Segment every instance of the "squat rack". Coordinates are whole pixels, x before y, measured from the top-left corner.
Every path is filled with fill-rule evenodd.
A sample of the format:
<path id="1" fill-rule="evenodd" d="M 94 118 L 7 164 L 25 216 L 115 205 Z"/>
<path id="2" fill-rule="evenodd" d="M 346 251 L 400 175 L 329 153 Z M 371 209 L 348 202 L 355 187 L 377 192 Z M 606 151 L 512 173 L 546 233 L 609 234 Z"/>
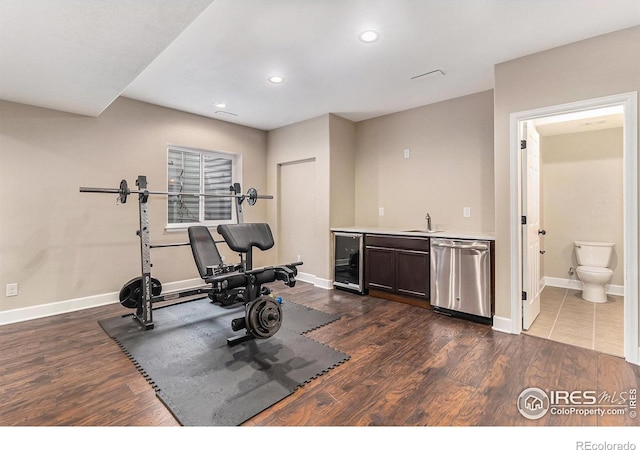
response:
<path id="1" fill-rule="evenodd" d="M 166 296 L 153 296 L 153 290 L 158 288 L 159 281 L 151 277 L 151 248 L 173 247 L 191 245 L 187 243 L 151 245 L 150 238 L 148 200 L 150 195 L 157 195 L 231 197 L 236 199 L 235 205 L 238 224 L 243 222 L 242 205 L 245 199 L 249 205 L 254 205 L 258 199 L 273 199 L 273 195 L 259 195 L 256 189 L 250 188 L 246 194 L 241 194 L 240 184 L 236 183 L 230 187 L 230 193 L 193 193 L 154 191 L 148 191 L 146 175 L 139 175 L 136 181 L 137 189 L 133 190 L 129 188 L 125 179 L 121 180 L 119 188 L 108 188 L 80 187 L 79 192 L 84 193 L 105 193 L 118 194 L 118 203 L 126 203 L 128 196 L 132 194 L 138 194 L 139 212 L 139 229 L 136 233 L 140 240 L 141 266 L 141 299 L 134 305 L 121 302 L 124 306 L 135 307 L 136 311 L 133 316 L 146 330 L 153 329 L 153 302 L 166 301 L 208 292 L 211 289 L 198 288 L 190 290 L 176 292 Z M 221 270 L 226 271 L 232 270 L 235 266 L 225 266 Z M 241 254 L 243 269 L 246 263 L 244 258 Z M 225 241 L 214 241 L 220 243 Z"/>

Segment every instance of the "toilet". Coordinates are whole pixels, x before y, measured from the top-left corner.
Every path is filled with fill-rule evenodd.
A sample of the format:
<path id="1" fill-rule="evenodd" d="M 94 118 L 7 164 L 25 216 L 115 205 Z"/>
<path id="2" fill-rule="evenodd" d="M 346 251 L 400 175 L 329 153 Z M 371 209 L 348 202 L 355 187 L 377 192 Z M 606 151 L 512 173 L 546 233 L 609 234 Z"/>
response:
<path id="1" fill-rule="evenodd" d="M 578 266 L 576 270 L 578 278 L 583 282 L 582 298 L 593 303 L 605 303 L 607 299 L 605 287 L 610 281 L 612 277 L 613 271 L 608 268 L 615 243 L 601 242 L 575 241 L 574 245 Z"/>

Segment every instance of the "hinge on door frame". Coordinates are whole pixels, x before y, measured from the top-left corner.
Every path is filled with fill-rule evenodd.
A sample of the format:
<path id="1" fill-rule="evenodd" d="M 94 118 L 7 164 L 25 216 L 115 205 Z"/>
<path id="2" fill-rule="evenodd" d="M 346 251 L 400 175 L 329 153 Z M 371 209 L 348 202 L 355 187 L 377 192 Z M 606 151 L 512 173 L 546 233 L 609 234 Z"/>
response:
<path id="1" fill-rule="evenodd" d="M 522 225 L 526 225 L 527 223 L 527 217 L 523 215 L 522 217 L 521 215 L 521 223 Z"/>
<path id="2" fill-rule="evenodd" d="M 526 145 L 527 141 L 525 140 L 521 140 L 520 143 L 520 147 L 522 150 L 526 149 Z"/>
<path id="3" fill-rule="evenodd" d="M 527 299 L 527 293 L 524 291 L 522 291 L 522 301 L 526 301 Z"/>

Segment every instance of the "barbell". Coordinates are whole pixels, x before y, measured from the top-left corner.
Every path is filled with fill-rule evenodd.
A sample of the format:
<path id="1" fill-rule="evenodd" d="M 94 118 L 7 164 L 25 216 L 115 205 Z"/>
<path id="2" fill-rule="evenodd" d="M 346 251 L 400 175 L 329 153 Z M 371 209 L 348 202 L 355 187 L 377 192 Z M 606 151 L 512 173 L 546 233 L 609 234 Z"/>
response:
<path id="1" fill-rule="evenodd" d="M 242 200 L 246 199 L 249 205 L 254 205 L 258 199 L 273 199 L 273 195 L 260 195 L 255 188 L 249 188 L 246 194 L 220 193 L 201 193 L 179 192 L 155 191 L 150 191 L 146 189 L 140 190 L 130 189 L 126 180 L 122 179 L 118 188 L 107 188 L 85 187 L 80 187 L 79 190 L 84 193 L 107 193 L 118 194 L 119 203 L 126 203 L 127 197 L 131 194 L 140 194 L 144 196 L 153 195 L 183 196 L 200 197 L 225 197 L 237 198 Z M 229 189 L 233 192 L 233 186 Z"/>

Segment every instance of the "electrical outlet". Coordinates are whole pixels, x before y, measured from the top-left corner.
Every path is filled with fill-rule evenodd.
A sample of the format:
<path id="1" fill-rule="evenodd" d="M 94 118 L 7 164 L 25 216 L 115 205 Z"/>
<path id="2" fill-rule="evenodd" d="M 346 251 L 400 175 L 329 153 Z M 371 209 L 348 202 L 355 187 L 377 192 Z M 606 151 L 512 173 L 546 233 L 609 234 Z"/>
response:
<path id="1" fill-rule="evenodd" d="M 405 159 L 410 157 L 410 150 L 409 148 L 405 148 L 403 151 L 403 154 Z"/>
<path id="2" fill-rule="evenodd" d="M 464 207 L 463 210 L 463 216 L 467 218 L 470 217 L 471 217 L 471 208 L 469 207 Z"/>
<path id="3" fill-rule="evenodd" d="M 17 296 L 18 294 L 18 283 L 12 283 L 6 285 L 6 296 L 8 297 L 13 296 Z"/>
<path id="4" fill-rule="evenodd" d="M 301 262 L 302 260 L 302 256 L 300 255 L 298 255 L 296 256 L 297 262 Z"/>
<path id="5" fill-rule="evenodd" d="M 379 207 L 379 216 L 384 216 L 384 209 L 383 207 Z"/>

